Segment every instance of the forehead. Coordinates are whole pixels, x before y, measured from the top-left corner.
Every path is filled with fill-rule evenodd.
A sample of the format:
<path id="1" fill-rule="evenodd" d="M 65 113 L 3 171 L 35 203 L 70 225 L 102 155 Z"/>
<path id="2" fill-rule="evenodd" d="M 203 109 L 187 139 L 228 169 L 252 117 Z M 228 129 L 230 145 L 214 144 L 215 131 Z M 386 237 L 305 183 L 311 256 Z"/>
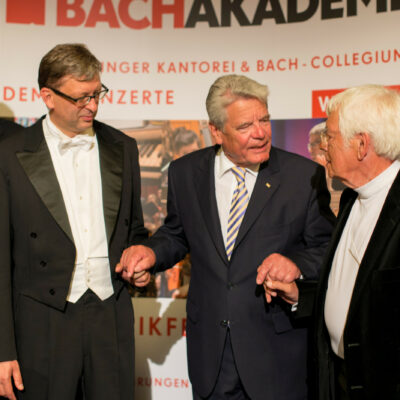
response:
<path id="1" fill-rule="evenodd" d="M 339 129 L 339 112 L 340 111 L 336 110 L 332 112 L 331 112 L 327 119 L 326 124 L 327 130 L 331 132 L 338 131 Z"/>
<path id="2" fill-rule="evenodd" d="M 92 79 L 88 79 L 84 76 L 80 77 L 76 77 L 71 75 L 69 75 L 62 78 L 61 77 L 59 89 L 68 89 L 77 92 L 88 93 L 101 87 L 101 83 L 99 75 L 95 75 Z"/>
<path id="3" fill-rule="evenodd" d="M 268 110 L 266 105 L 257 99 L 251 98 L 239 98 L 232 103 L 226 107 L 227 117 L 227 122 L 231 122 L 236 121 L 243 119 L 248 119 L 259 118 L 263 117 L 268 114 Z"/>

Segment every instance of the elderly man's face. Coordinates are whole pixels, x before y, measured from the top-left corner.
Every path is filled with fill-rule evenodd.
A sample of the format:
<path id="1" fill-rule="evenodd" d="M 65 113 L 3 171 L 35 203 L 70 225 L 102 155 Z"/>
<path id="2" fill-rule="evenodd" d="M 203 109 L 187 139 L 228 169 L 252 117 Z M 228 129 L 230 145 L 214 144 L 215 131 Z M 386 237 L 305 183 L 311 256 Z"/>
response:
<path id="1" fill-rule="evenodd" d="M 326 139 L 321 142 L 321 148 L 326 151 L 326 166 L 328 173 L 331 178 L 338 178 L 349 187 L 354 188 L 358 169 L 359 168 L 357 156 L 357 138 L 352 138 L 346 146 L 339 130 L 339 115 L 338 111 L 334 111 L 329 116 L 326 123 L 327 128 L 326 135 Z"/>
<path id="2" fill-rule="evenodd" d="M 227 119 L 222 132 L 211 125 L 212 133 L 216 141 L 216 143 L 222 145 L 225 154 L 236 166 L 247 167 L 254 166 L 268 160 L 271 147 L 271 128 L 270 117 L 266 106 L 257 99 L 247 99 L 243 98 L 238 100 L 226 107 Z"/>
<path id="3" fill-rule="evenodd" d="M 53 122 L 62 132 L 71 137 L 84 132 L 88 128 L 92 127 L 94 119 L 97 113 L 98 107 L 98 99 L 93 99 L 86 105 L 82 107 L 77 105 L 73 102 L 55 93 L 46 87 L 41 90 L 42 97 L 50 111 L 50 116 Z M 94 94 L 102 89 L 101 81 L 99 76 L 95 76 L 92 80 L 86 81 L 76 79 L 75 77 L 70 76 L 63 78 L 61 86 L 58 87 L 57 90 L 73 98 L 77 98 Z"/>

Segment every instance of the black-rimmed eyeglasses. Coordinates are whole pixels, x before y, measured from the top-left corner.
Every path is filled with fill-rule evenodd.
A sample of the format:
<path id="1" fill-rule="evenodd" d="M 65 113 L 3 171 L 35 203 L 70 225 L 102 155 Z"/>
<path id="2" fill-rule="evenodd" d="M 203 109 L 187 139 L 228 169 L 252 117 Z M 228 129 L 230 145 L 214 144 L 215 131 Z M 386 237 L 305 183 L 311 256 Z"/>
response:
<path id="1" fill-rule="evenodd" d="M 49 87 L 48 88 L 50 89 L 56 94 L 62 97 L 75 103 L 78 107 L 82 107 L 85 106 L 90 103 L 90 102 L 93 98 L 96 102 L 104 98 L 104 97 L 107 93 L 109 90 L 103 83 L 102 85 L 103 89 L 99 91 L 94 93 L 93 95 L 83 96 L 78 98 L 74 98 L 61 92 L 56 89 Z"/>

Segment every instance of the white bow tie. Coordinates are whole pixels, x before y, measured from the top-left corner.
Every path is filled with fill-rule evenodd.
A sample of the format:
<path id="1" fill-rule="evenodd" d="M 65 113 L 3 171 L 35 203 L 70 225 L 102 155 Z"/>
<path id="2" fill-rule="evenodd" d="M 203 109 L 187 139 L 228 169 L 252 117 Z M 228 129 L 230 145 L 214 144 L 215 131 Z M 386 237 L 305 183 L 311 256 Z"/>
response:
<path id="1" fill-rule="evenodd" d="M 60 140 L 60 141 L 58 145 L 59 151 L 61 155 L 65 154 L 69 149 L 74 149 L 72 148 L 81 149 L 85 151 L 88 151 L 94 147 L 94 136 L 90 136 L 84 135 L 86 136 L 80 136 L 78 135 L 73 138 Z"/>

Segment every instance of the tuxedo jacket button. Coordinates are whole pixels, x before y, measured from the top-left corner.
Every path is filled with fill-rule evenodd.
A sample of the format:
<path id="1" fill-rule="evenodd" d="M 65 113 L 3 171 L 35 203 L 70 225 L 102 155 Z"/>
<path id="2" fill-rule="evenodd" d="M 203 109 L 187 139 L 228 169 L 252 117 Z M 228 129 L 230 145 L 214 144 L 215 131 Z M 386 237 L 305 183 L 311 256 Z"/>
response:
<path id="1" fill-rule="evenodd" d="M 31 232 L 30 235 L 30 237 L 35 239 L 36 237 L 37 239 L 37 234 L 35 232 Z"/>
<path id="2" fill-rule="evenodd" d="M 49 292 L 51 296 L 52 294 L 52 296 L 56 294 L 54 293 L 56 293 L 54 289 L 50 289 Z"/>

